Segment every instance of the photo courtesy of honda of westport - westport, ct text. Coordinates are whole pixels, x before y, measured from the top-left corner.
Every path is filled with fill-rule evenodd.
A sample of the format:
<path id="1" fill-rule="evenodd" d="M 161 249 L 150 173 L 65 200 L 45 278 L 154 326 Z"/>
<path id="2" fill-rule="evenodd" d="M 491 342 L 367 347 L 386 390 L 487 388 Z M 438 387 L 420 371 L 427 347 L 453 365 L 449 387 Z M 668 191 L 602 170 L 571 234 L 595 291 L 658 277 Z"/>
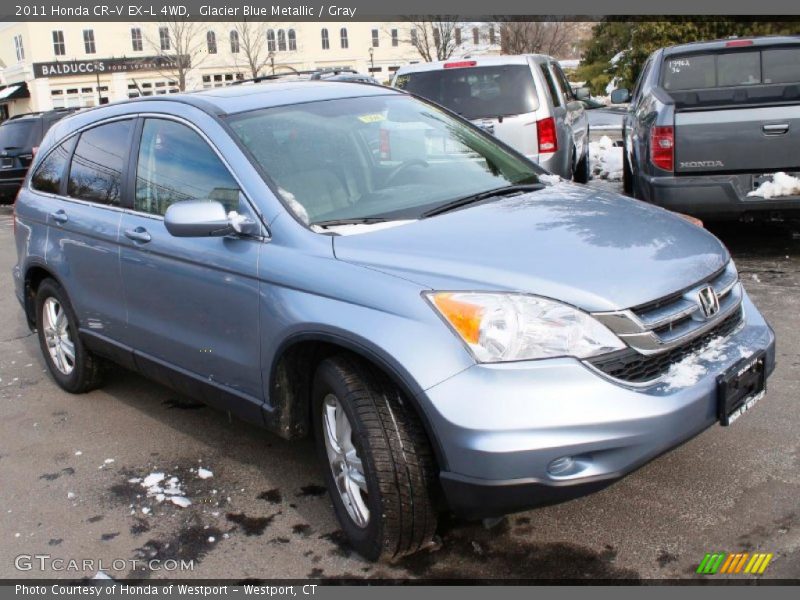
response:
<path id="1" fill-rule="evenodd" d="M 788 0 L 675 2 L 656 7 L 613 0 L 565 0 L 556 6 L 512 0 L 408 0 L 401 6 L 358 0 L 337 4 L 180 1 L 102 3 L 67 0 L 4 5 L 0 15 L 0 600 L 10 597 L 370 597 L 405 596 L 410 587 L 452 598 L 605 596 L 618 600 L 671 597 L 673 585 L 695 597 L 795 596 L 800 574 L 800 405 L 797 373 L 800 357 L 800 9 Z"/>

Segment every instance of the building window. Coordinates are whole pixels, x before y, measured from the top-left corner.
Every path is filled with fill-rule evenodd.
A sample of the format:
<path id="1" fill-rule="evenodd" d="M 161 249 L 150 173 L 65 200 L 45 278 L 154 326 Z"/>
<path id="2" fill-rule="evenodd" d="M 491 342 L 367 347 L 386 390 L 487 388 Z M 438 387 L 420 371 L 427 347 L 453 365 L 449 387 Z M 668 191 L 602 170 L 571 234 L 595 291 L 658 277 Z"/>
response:
<path id="1" fill-rule="evenodd" d="M 59 30 L 54 30 L 52 34 L 54 53 L 57 56 L 61 56 L 65 55 L 65 44 L 63 31 Z"/>
<path id="2" fill-rule="evenodd" d="M 96 49 L 94 33 L 92 29 L 83 30 L 83 36 L 85 51 L 86 54 L 96 54 Z"/>
<path id="3" fill-rule="evenodd" d="M 496 40 L 495 34 L 495 30 L 493 26 L 490 26 L 489 31 L 489 43 L 493 45 L 495 44 Z"/>
<path id="4" fill-rule="evenodd" d="M 418 44 L 418 33 L 416 28 L 412 28 L 410 31 L 410 40 L 412 45 L 417 46 Z"/>
<path id="5" fill-rule="evenodd" d="M 169 31 L 168 27 L 159 27 L 159 34 L 160 48 L 162 51 L 166 51 L 170 50 L 170 38 Z"/>
<path id="6" fill-rule="evenodd" d="M 477 45 L 478 44 L 479 44 L 480 39 L 479 30 L 477 27 L 472 29 L 473 44 Z"/>
<path id="7" fill-rule="evenodd" d="M 278 30 L 277 36 L 278 42 L 278 51 L 286 51 L 287 47 L 286 46 L 286 35 L 285 31 L 281 29 L 282 30 Z"/>
<path id="8" fill-rule="evenodd" d="M 392 29 L 391 32 L 391 43 L 393 47 L 397 47 L 399 44 L 398 34 L 398 30 L 396 29 Z"/>
<path id="9" fill-rule="evenodd" d="M 456 45 L 460 45 L 462 43 L 461 28 L 457 26 L 454 30 L 454 37 L 455 43 Z"/>
<path id="10" fill-rule="evenodd" d="M 217 54 L 217 48 L 215 32 L 209 30 L 206 35 L 207 41 L 207 50 L 209 54 Z"/>
<path id="11" fill-rule="evenodd" d="M 14 40 L 14 44 L 17 61 L 23 61 L 25 58 L 23 43 L 22 36 L 20 35 L 15 35 L 13 39 Z"/>
<path id="12" fill-rule="evenodd" d="M 230 41 L 231 53 L 236 54 L 240 52 L 239 33 L 235 30 L 230 31 Z"/>
<path id="13" fill-rule="evenodd" d="M 345 28 L 341 28 L 340 31 L 340 44 L 342 49 L 347 49 L 349 46 L 347 29 Z"/>
<path id="14" fill-rule="evenodd" d="M 131 28 L 131 34 L 132 50 L 138 52 L 143 51 L 143 41 L 142 32 L 140 28 Z"/>
<path id="15" fill-rule="evenodd" d="M 296 51 L 297 47 L 296 34 L 294 29 L 290 29 L 288 32 L 288 47 L 290 51 Z"/>
<path id="16" fill-rule="evenodd" d="M 372 35 L 372 47 L 376 47 L 375 48 L 379 47 L 379 30 L 377 29 L 372 29 L 371 33 Z"/>
<path id="17" fill-rule="evenodd" d="M 326 50 L 330 48 L 329 33 L 327 28 L 323 28 L 321 31 L 321 38 L 322 50 Z"/>
<path id="18" fill-rule="evenodd" d="M 267 31 L 267 48 L 269 52 L 275 52 L 276 50 L 275 31 L 271 29 Z"/>

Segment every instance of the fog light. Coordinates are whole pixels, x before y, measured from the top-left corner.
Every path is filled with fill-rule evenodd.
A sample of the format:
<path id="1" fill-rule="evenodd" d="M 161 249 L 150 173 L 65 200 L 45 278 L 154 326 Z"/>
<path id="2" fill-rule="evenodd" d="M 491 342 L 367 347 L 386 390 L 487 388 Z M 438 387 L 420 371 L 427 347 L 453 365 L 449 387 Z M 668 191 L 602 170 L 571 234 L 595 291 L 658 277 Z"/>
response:
<path id="1" fill-rule="evenodd" d="M 549 474 L 556 475 L 562 474 L 570 470 L 574 466 L 575 462 L 574 458 L 570 456 L 564 456 L 554 460 L 549 464 L 547 469 Z"/>

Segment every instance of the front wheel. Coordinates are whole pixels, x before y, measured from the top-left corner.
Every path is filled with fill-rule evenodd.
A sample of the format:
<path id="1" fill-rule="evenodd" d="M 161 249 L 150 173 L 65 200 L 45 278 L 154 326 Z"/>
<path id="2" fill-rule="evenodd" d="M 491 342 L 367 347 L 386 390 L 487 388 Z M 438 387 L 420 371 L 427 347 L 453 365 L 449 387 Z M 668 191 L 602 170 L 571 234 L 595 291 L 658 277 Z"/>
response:
<path id="1" fill-rule="evenodd" d="M 313 422 L 318 453 L 337 517 L 352 546 L 368 560 L 393 559 L 416 552 L 432 542 L 437 522 L 434 500 L 435 469 L 431 449 L 422 426 L 396 386 L 383 375 L 364 362 L 344 354 L 324 360 L 317 369 L 313 387 Z"/>

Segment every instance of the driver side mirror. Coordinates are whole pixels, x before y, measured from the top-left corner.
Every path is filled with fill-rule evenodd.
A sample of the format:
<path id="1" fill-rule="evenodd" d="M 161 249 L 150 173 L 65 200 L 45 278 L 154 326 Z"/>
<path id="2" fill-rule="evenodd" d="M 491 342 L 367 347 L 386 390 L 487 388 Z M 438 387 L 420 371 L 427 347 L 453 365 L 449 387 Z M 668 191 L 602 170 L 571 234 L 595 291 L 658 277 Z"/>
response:
<path id="1" fill-rule="evenodd" d="M 577 100 L 588 100 L 590 97 L 590 91 L 588 87 L 580 87 L 575 90 L 575 96 Z"/>
<path id="2" fill-rule="evenodd" d="M 174 203 L 168 207 L 164 217 L 165 226 L 169 233 L 176 237 L 200 237 L 225 236 L 234 233 L 250 234 L 257 225 L 253 220 L 246 216 L 237 213 L 229 216 L 224 207 L 220 202 L 213 200 L 188 200 Z"/>
<path id="3" fill-rule="evenodd" d="M 631 95 L 630 91 L 626 88 L 620 88 L 612 91 L 610 96 L 610 100 L 612 104 L 622 104 L 627 103 L 631 101 Z"/>

